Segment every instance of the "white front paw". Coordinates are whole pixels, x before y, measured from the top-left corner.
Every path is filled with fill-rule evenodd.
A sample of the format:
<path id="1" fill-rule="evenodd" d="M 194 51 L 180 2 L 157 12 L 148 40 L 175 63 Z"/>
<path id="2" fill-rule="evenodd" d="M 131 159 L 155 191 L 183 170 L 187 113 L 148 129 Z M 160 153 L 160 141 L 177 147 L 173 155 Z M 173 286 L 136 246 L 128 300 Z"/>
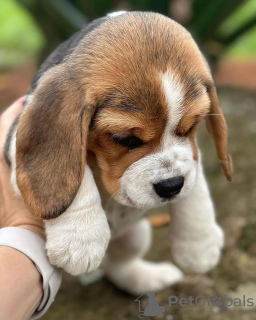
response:
<path id="1" fill-rule="evenodd" d="M 86 220 L 86 211 L 83 215 L 83 219 L 77 219 L 73 217 L 68 212 L 62 213 L 62 215 L 55 219 L 45 221 L 45 225 L 47 238 L 46 247 L 48 256 L 52 264 L 60 268 L 73 275 L 92 272 L 98 268 L 105 254 L 110 238 L 110 230 L 105 215 L 94 215 L 96 216 Z"/>
<path id="2" fill-rule="evenodd" d="M 150 262 L 139 259 L 132 260 L 133 261 L 117 265 L 114 264 L 109 266 L 108 265 L 107 276 L 115 285 L 121 289 L 126 291 L 133 295 L 137 296 L 147 292 L 155 292 L 160 291 L 172 285 L 181 281 L 183 277 L 183 273 L 175 266 L 169 262 L 155 263 Z"/>
<path id="3" fill-rule="evenodd" d="M 223 247 L 224 241 L 224 236 L 223 232 L 219 226 L 215 224 L 209 233 L 204 233 L 195 235 L 195 237 L 190 237 L 180 238 L 176 236 L 171 237 L 171 244 L 173 252 L 173 256 L 177 264 L 185 270 L 188 270 L 197 273 L 205 273 L 217 265 L 220 259 L 221 251 Z"/>

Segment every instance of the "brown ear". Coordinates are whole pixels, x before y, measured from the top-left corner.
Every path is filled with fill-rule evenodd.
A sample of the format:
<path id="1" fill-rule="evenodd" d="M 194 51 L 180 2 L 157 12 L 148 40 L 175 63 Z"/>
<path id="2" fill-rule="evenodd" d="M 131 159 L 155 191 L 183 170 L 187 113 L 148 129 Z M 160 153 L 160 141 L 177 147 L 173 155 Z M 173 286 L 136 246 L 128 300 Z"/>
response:
<path id="1" fill-rule="evenodd" d="M 28 209 L 35 215 L 47 219 L 53 218 L 58 216 L 66 210 L 73 200 L 80 186 L 84 173 L 86 157 L 86 146 L 87 134 L 93 108 L 86 106 L 84 89 L 76 83 L 77 79 L 69 70 L 65 70 L 62 66 L 56 66 L 44 76 L 34 94 L 33 100 L 25 109 L 20 118 L 18 126 L 16 146 L 16 167 L 17 183 Z"/>
<path id="2" fill-rule="evenodd" d="M 227 128 L 225 120 L 222 112 L 219 106 L 217 95 L 215 87 L 211 87 L 208 91 L 210 97 L 211 105 L 209 114 L 206 118 L 206 125 L 208 130 L 214 141 L 218 157 L 221 163 L 222 168 L 227 179 L 230 181 L 232 180 L 232 157 L 228 154 L 227 145 Z"/>

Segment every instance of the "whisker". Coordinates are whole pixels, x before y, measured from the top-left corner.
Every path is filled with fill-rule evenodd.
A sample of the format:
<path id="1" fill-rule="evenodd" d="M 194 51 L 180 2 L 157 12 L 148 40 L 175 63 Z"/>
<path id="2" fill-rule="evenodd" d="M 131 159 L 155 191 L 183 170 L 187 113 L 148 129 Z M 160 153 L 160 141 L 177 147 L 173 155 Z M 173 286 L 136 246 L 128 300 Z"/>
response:
<path id="1" fill-rule="evenodd" d="M 113 198 L 119 191 L 120 190 L 117 191 L 111 195 L 111 198 Z"/>
<path id="2" fill-rule="evenodd" d="M 221 116 L 221 114 L 208 114 L 205 116 Z"/>

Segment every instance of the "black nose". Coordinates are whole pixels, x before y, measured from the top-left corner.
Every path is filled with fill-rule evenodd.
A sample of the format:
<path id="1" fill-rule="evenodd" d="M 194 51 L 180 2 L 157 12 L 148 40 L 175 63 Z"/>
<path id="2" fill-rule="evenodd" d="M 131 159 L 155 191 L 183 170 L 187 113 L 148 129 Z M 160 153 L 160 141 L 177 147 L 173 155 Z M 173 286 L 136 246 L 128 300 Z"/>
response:
<path id="1" fill-rule="evenodd" d="M 175 195 L 179 193 L 182 188 L 184 184 L 184 177 L 180 176 L 161 181 L 153 185 L 155 190 L 155 191 L 159 197 L 169 199 L 173 197 Z"/>

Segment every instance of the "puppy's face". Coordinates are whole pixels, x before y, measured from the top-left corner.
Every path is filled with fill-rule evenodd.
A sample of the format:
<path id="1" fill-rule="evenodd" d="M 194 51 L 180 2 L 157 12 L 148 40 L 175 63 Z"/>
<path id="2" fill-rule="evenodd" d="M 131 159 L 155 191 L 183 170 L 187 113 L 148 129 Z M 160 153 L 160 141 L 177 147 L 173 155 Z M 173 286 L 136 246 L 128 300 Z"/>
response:
<path id="1" fill-rule="evenodd" d="M 87 150 L 94 153 L 106 188 L 115 199 L 125 205 L 141 208 L 149 208 L 161 205 L 168 201 L 175 200 L 187 195 L 195 184 L 199 154 L 195 138 L 196 125 L 205 117 L 210 134 L 214 139 L 218 155 L 227 179 L 231 175 L 227 150 L 227 139 L 226 124 L 218 104 L 215 88 L 209 69 L 202 55 L 189 33 L 182 27 L 170 19 L 160 15 L 151 13 L 128 13 L 109 20 L 86 36 L 65 62 L 49 71 L 43 78 L 35 93 L 33 103 L 28 106 L 21 118 L 17 138 L 17 175 L 19 187 L 28 206 L 35 212 L 47 218 L 61 214 L 72 201 L 81 183 Z"/>
<path id="2" fill-rule="evenodd" d="M 164 72 L 160 70 L 143 70 L 138 69 L 136 77 L 138 81 L 136 87 L 131 86 L 129 89 L 120 83 L 118 92 L 113 91 L 105 99 L 98 109 L 93 119 L 89 135 L 89 150 L 93 151 L 95 155 L 102 172 L 102 177 L 106 188 L 115 199 L 125 205 L 141 208 L 149 208 L 161 205 L 170 200 L 175 200 L 187 195 L 195 185 L 198 158 L 199 156 L 195 138 L 196 125 L 210 112 L 210 100 L 207 90 L 207 84 L 197 79 L 193 86 L 187 87 L 179 75 L 172 72 L 170 63 Z M 146 77 L 148 71 L 151 77 Z"/>

